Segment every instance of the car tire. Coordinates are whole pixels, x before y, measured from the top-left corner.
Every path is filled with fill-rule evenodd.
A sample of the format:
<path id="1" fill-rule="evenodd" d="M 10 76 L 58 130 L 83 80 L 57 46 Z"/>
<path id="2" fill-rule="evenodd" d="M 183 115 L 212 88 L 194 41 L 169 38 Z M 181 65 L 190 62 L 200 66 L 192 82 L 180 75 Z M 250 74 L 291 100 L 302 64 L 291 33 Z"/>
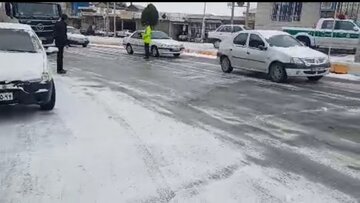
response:
<path id="1" fill-rule="evenodd" d="M 217 41 L 214 41 L 213 46 L 214 44 L 214 48 L 218 49 L 221 41 L 219 40 L 215 40 Z"/>
<path id="2" fill-rule="evenodd" d="M 82 47 L 85 47 L 83 48 L 87 47 L 87 44 L 82 44 Z"/>
<path id="3" fill-rule="evenodd" d="M 287 75 L 286 71 L 284 67 L 281 63 L 274 63 L 270 66 L 269 75 L 271 80 L 275 82 L 280 83 L 285 82 L 287 79 Z"/>
<path id="4" fill-rule="evenodd" d="M 51 95 L 51 98 L 49 102 L 44 104 L 42 104 L 40 105 L 40 109 L 44 111 L 49 111 L 53 110 L 54 106 L 55 108 L 56 98 L 56 91 L 54 82 L 52 80 L 52 85 L 53 87 Z"/>
<path id="5" fill-rule="evenodd" d="M 307 77 L 309 81 L 316 81 L 320 80 L 323 76 L 314 76 L 310 77 Z"/>
<path id="6" fill-rule="evenodd" d="M 159 57 L 159 52 L 157 47 L 156 46 L 152 46 L 151 51 L 152 56 L 155 57 Z"/>
<path id="7" fill-rule="evenodd" d="M 131 45 L 129 43 L 126 47 L 126 50 L 128 54 L 133 54 L 134 53 Z"/>
<path id="8" fill-rule="evenodd" d="M 174 57 L 179 57 L 181 55 L 179 54 L 174 54 Z"/>
<path id="9" fill-rule="evenodd" d="M 231 63 L 228 57 L 224 56 L 221 60 L 221 68 L 224 73 L 231 73 L 233 70 L 233 66 L 232 68 Z"/>

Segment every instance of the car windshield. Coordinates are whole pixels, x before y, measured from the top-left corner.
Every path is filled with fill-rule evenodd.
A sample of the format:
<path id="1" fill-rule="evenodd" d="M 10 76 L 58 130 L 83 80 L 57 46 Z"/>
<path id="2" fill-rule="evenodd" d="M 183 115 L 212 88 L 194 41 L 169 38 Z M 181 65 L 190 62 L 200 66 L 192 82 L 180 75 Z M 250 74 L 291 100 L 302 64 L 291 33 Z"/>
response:
<path id="1" fill-rule="evenodd" d="M 15 6 L 15 16 L 18 17 L 48 17 L 59 18 L 60 16 L 59 12 L 58 7 L 56 4 L 38 3 L 16 3 Z"/>
<path id="2" fill-rule="evenodd" d="M 67 28 L 67 30 L 69 33 L 76 34 L 80 34 L 80 31 L 74 28 Z"/>
<path id="3" fill-rule="evenodd" d="M 35 53 L 36 51 L 35 47 L 31 39 L 31 38 L 30 34 L 25 31 L 21 30 L 7 29 L 0 29 L 0 51 L 21 52 L 28 52 Z"/>
<path id="4" fill-rule="evenodd" d="M 265 40 L 269 43 L 270 46 L 281 47 L 287 47 L 302 46 L 302 44 L 301 43 L 291 36 L 287 35 L 275 35 Z"/>
<path id="5" fill-rule="evenodd" d="M 359 27 L 360 27 L 360 21 L 354 21 L 355 24 Z"/>
<path id="6" fill-rule="evenodd" d="M 152 39 L 170 39 L 170 38 L 166 33 L 159 31 L 155 31 L 153 32 L 152 33 Z"/>

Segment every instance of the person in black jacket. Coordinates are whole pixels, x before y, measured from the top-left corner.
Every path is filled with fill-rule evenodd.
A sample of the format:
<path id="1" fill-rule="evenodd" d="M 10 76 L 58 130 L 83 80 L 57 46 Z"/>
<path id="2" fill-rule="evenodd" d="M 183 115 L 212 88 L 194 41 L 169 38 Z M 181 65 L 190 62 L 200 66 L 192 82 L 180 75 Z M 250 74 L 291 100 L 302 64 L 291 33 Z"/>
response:
<path id="1" fill-rule="evenodd" d="M 55 26 L 54 34 L 55 44 L 58 49 L 57 58 L 57 73 L 61 74 L 65 74 L 66 72 L 67 71 L 63 69 L 63 57 L 64 47 L 68 45 L 67 32 L 67 23 L 65 22 L 67 19 L 67 15 L 62 13 L 61 20 L 56 23 Z"/>

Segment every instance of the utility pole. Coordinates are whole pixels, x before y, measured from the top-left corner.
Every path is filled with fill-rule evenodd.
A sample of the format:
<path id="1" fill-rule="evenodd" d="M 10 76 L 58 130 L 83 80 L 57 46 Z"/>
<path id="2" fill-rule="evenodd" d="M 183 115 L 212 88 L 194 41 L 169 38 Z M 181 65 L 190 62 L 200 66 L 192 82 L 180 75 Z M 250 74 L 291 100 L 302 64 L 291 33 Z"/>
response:
<path id="1" fill-rule="evenodd" d="M 113 2 L 114 8 L 113 7 L 114 19 L 114 39 L 116 36 L 116 2 Z"/>
<path id="2" fill-rule="evenodd" d="M 360 61 L 360 34 L 359 36 L 358 45 L 357 46 L 355 56 L 355 62 L 359 63 Z M 359 20 L 360 13 L 358 13 L 357 16 L 357 20 Z"/>
<path id="3" fill-rule="evenodd" d="M 334 32 L 335 25 L 336 23 L 336 19 L 337 9 L 339 2 L 337 2 L 335 8 L 334 15 L 334 19 L 333 23 L 332 32 L 331 39 L 328 51 L 328 58 L 330 59 L 331 50 L 333 42 Z"/>
<path id="4" fill-rule="evenodd" d="M 107 2 L 106 17 L 106 35 L 109 36 L 108 33 L 109 35 L 108 31 L 109 33 L 109 16 L 108 18 L 109 14 L 109 2 Z"/>
<path id="5" fill-rule="evenodd" d="M 249 12 L 250 2 L 247 2 L 246 9 L 245 23 L 245 27 L 248 28 L 249 27 L 248 22 L 249 24 Z"/>
<path id="6" fill-rule="evenodd" d="M 232 5 L 231 10 L 232 8 L 231 13 L 231 26 L 233 24 L 234 18 L 234 14 L 235 2 L 232 2 Z"/>
<path id="7" fill-rule="evenodd" d="M 203 42 L 205 38 L 205 20 L 206 6 L 206 2 L 204 2 L 204 8 L 203 19 L 202 23 L 201 38 Z"/>

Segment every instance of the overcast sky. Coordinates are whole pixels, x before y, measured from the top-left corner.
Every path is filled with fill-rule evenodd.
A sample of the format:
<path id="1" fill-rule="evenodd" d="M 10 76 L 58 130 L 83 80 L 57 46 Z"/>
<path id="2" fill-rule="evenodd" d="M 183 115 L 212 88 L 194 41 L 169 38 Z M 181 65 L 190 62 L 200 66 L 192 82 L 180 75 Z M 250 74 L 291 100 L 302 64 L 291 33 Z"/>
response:
<path id="1" fill-rule="evenodd" d="M 204 6 L 204 2 L 200 2 L 192 3 L 193 2 L 180 3 L 170 2 L 166 3 L 154 2 L 145 2 L 147 3 L 134 2 L 134 4 L 138 4 L 144 6 L 145 6 L 149 3 L 150 3 L 154 4 L 158 11 L 163 12 L 181 13 L 196 14 L 203 14 Z M 226 5 L 228 4 L 223 2 L 219 3 L 215 3 L 211 2 L 206 4 L 206 13 L 208 14 L 221 15 L 231 15 L 231 9 Z M 235 16 L 241 16 L 243 15 L 243 11 L 245 11 L 245 8 L 242 8 L 236 7 L 234 13 Z M 250 9 L 252 8 L 256 8 L 256 2 L 252 2 L 251 4 L 250 2 Z"/>

